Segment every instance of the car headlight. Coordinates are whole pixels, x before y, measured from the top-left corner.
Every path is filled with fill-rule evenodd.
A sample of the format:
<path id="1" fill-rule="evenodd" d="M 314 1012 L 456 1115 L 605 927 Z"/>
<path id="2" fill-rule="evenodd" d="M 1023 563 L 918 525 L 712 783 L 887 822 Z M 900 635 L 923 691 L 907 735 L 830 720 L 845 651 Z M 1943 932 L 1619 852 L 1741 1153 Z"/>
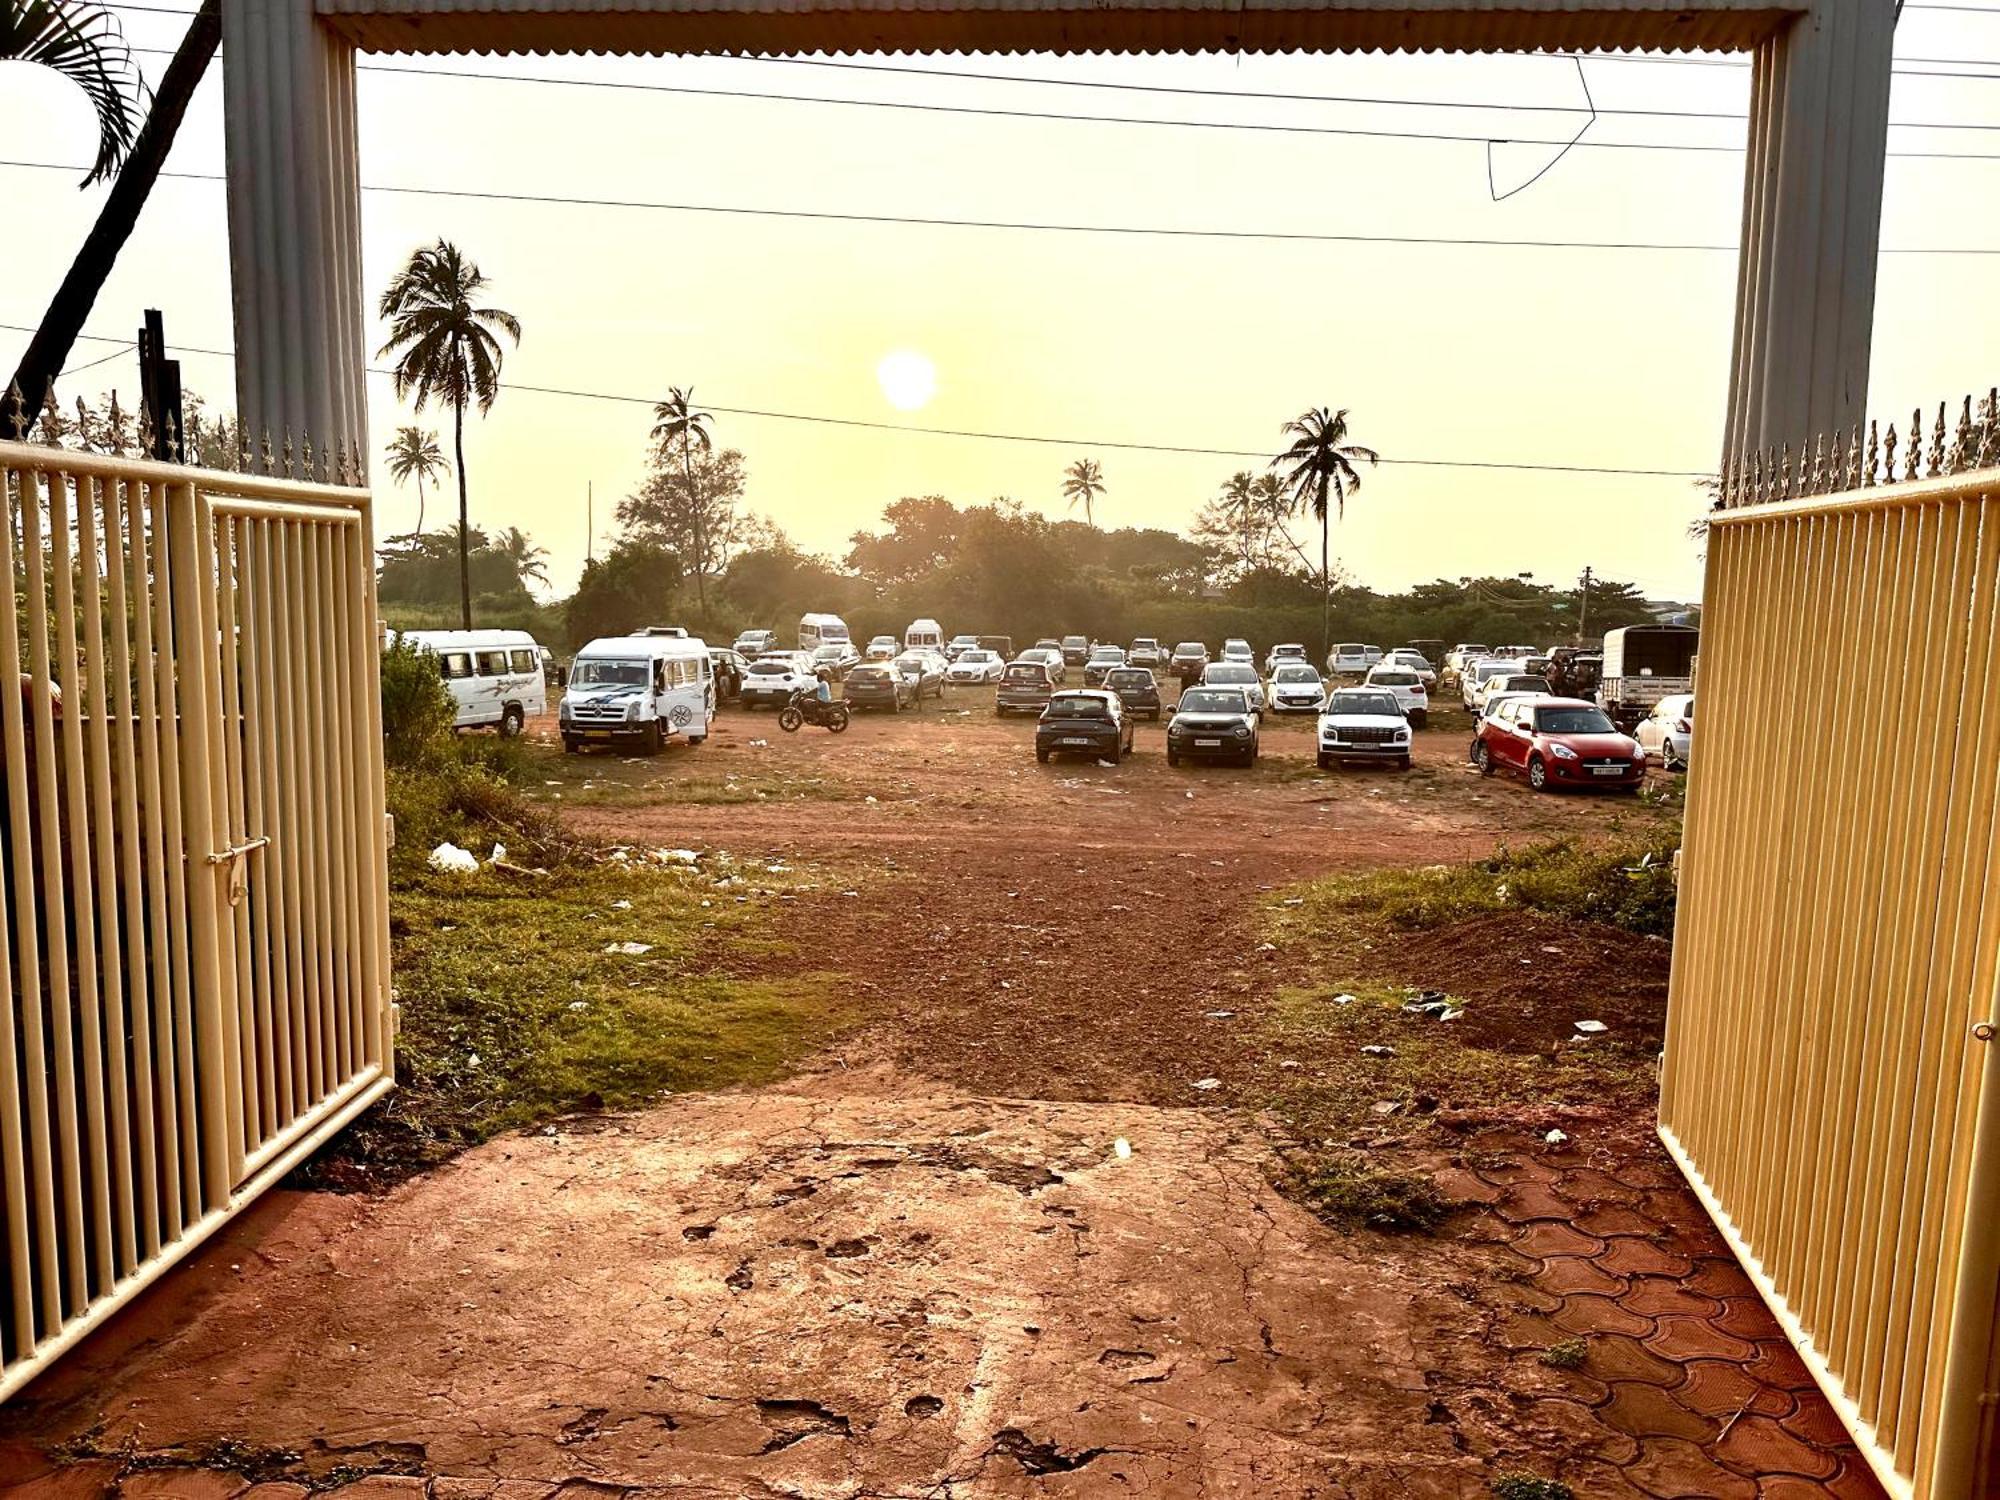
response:
<path id="1" fill-rule="evenodd" d="M 1249 726 L 1241 723 L 1236 723 L 1232 728 L 1232 734 L 1237 737 L 1247 737 L 1251 732 Z"/>
<path id="2" fill-rule="evenodd" d="M 1553 755 L 1559 759 L 1574 761 L 1579 758 L 1576 751 L 1564 744 L 1556 744 L 1551 747 Z"/>
<path id="3" fill-rule="evenodd" d="M 636 722 L 639 717 L 639 705 L 636 701 L 627 706 L 625 716 L 626 722 Z"/>
<path id="4" fill-rule="evenodd" d="M 1633 759 L 1640 761 L 1645 760 L 1646 754 L 1643 748 L 1635 740 L 1631 744 L 1631 751 Z"/>
<path id="5" fill-rule="evenodd" d="M 559 702 L 559 722 L 569 722 L 572 717 L 572 705 L 566 697 Z"/>
<path id="6" fill-rule="evenodd" d="M 1410 739 L 1410 731 L 1406 729 L 1397 731 L 1396 738 L 1396 743 L 1407 743 Z"/>

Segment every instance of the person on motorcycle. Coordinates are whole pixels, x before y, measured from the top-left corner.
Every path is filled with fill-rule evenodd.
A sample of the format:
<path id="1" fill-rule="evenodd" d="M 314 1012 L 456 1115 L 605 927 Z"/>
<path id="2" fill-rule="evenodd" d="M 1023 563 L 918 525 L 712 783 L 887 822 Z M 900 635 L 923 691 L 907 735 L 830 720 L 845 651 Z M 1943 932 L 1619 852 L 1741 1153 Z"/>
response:
<path id="1" fill-rule="evenodd" d="M 830 684 L 826 677 L 820 675 L 816 680 L 815 698 L 823 713 L 825 707 L 832 702 Z"/>

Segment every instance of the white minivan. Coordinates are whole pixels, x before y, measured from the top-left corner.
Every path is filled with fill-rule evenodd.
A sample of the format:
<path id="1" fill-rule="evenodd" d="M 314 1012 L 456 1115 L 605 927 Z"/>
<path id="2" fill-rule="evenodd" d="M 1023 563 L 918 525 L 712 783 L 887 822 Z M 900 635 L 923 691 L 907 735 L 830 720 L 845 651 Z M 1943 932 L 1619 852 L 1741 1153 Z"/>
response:
<path id="1" fill-rule="evenodd" d="M 715 716 L 716 698 L 711 657 L 703 639 L 662 636 L 628 636 L 595 639 L 576 653 L 558 715 L 565 751 L 573 753 L 592 742 L 636 741 L 650 755 L 675 737 L 697 746 L 707 738 Z"/>
<path id="2" fill-rule="evenodd" d="M 928 618 L 920 618 L 911 622 L 904 633 L 903 644 L 905 652 L 923 650 L 943 654 L 946 642 L 946 636 L 938 622 Z"/>
<path id="3" fill-rule="evenodd" d="M 417 630 L 401 632 L 402 639 L 433 654 L 456 707 L 454 729 L 495 725 L 504 737 L 520 735 L 527 717 L 547 712 L 544 649 L 524 630 L 470 630 Z"/>
<path id="4" fill-rule="evenodd" d="M 801 617 L 798 629 L 798 650 L 810 653 L 825 644 L 851 645 L 851 634 L 847 623 L 835 614 L 808 612 Z"/>

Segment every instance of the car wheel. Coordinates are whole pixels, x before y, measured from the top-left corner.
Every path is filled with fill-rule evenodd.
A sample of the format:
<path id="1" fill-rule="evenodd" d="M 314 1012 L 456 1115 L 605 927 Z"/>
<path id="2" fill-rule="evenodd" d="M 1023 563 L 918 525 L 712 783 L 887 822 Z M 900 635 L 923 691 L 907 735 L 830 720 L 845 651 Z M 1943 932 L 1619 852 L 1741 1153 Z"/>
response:
<path id="1" fill-rule="evenodd" d="M 1331 770 L 1333 765 L 1332 757 L 1324 754 L 1319 754 L 1316 758 L 1317 768 L 1323 771 Z"/>
<path id="2" fill-rule="evenodd" d="M 1535 791 L 1549 791 L 1549 782 L 1546 766 L 1540 755 L 1530 757 L 1527 769 L 1529 786 Z"/>
<path id="3" fill-rule="evenodd" d="M 1481 776 L 1492 776 L 1498 769 L 1487 745 L 1482 741 L 1475 744 L 1474 760 Z"/>
<path id="4" fill-rule="evenodd" d="M 563 736 L 563 746 L 565 754 L 576 754 L 579 750 L 579 742 L 574 736 Z"/>
<path id="5" fill-rule="evenodd" d="M 1180 762 L 1180 758 L 1177 752 L 1170 747 L 1166 753 L 1167 764 L 1171 767 L 1177 767 Z"/>
<path id="6" fill-rule="evenodd" d="M 1427 729 L 1427 711 L 1418 711 L 1411 716 L 1410 722 L 1415 730 L 1420 731 Z"/>
<path id="7" fill-rule="evenodd" d="M 1050 751 L 1043 747 L 1037 746 L 1035 752 L 1036 758 L 1039 763 L 1046 764 L 1050 761 Z"/>
<path id="8" fill-rule="evenodd" d="M 1407 754 L 1399 758 L 1399 768 L 1404 771 L 1409 771 L 1412 767 L 1412 757 Z"/>
<path id="9" fill-rule="evenodd" d="M 502 738 L 515 738 L 520 736 L 524 728 L 524 717 L 522 709 L 517 705 L 510 705 L 504 710 L 499 726 L 499 733 Z"/>
<path id="10" fill-rule="evenodd" d="M 648 722 L 643 734 L 643 748 L 647 755 L 657 755 L 662 749 L 664 742 L 658 719 Z"/>

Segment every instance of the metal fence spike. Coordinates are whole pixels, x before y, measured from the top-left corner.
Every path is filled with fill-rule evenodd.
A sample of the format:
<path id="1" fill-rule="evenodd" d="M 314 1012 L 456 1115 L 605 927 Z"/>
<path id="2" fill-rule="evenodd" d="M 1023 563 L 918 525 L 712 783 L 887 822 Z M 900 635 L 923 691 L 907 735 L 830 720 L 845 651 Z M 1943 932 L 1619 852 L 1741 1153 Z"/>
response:
<path id="1" fill-rule="evenodd" d="M 142 396 L 137 425 L 137 435 L 140 458 L 150 458 L 154 456 L 154 426 L 151 411 L 150 402 Z"/>
<path id="2" fill-rule="evenodd" d="M 1878 426 L 1875 420 L 1871 419 L 1869 423 L 1865 465 L 1862 471 L 1860 483 L 1861 487 L 1872 487 L 1877 483 L 1880 459 Z"/>
<path id="3" fill-rule="evenodd" d="M 268 477 L 274 473 L 274 455 L 271 431 L 266 427 L 263 432 L 261 443 L 261 472 Z"/>
<path id="4" fill-rule="evenodd" d="M 124 431 L 126 420 L 126 416 L 121 407 L 116 389 L 110 392 L 108 406 L 108 420 L 110 428 L 110 439 L 112 452 L 119 457 L 125 456 L 127 445 Z"/>
<path id="5" fill-rule="evenodd" d="M 1923 423 L 1921 407 L 1913 410 L 1910 428 L 1907 435 L 1906 448 L 1905 479 L 1913 481 L 1920 477 L 1920 471 Z"/>
<path id="6" fill-rule="evenodd" d="M 1946 426 L 1945 422 L 1946 402 L 1940 401 L 1928 455 L 1928 470 L 1927 477 L 1937 477 L 1943 472 L 1945 456 L 1945 438 Z"/>
<path id="7" fill-rule="evenodd" d="M 5 419 L 14 441 L 19 442 L 24 438 L 28 425 L 26 404 L 17 380 L 10 380 L 4 399 Z"/>
<path id="8" fill-rule="evenodd" d="M 52 377 L 46 387 L 41 420 L 42 428 L 41 441 L 50 448 L 62 446 L 63 422 L 55 395 L 55 385 Z"/>
<path id="9" fill-rule="evenodd" d="M 1984 467 L 2000 458 L 2000 388 L 1992 388 L 1984 403 L 1978 441 L 1977 467 Z"/>
<path id="10" fill-rule="evenodd" d="M 291 429 L 287 426 L 284 431 L 282 454 L 283 476 L 289 479 L 297 478 L 294 462 L 294 444 Z"/>
<path id="11" fill-rule="evenodd" d="M 168 460 L 175 463 L 185 462 L 185 455 L 178 413 L 170 408 L 166 415 L 166 431 L 165 435 Z"/>
<path id="12" fill-rule="evenodd" d="M 1949 461 L 1949 473 L 1958 473 L 1971 466 L 1971 457 L 1974 446 L 1974 432 L 1972 416 L 1972 398 L 1968 393 L 1963 400 L 1960 418 L 1953 436 Z"/>

